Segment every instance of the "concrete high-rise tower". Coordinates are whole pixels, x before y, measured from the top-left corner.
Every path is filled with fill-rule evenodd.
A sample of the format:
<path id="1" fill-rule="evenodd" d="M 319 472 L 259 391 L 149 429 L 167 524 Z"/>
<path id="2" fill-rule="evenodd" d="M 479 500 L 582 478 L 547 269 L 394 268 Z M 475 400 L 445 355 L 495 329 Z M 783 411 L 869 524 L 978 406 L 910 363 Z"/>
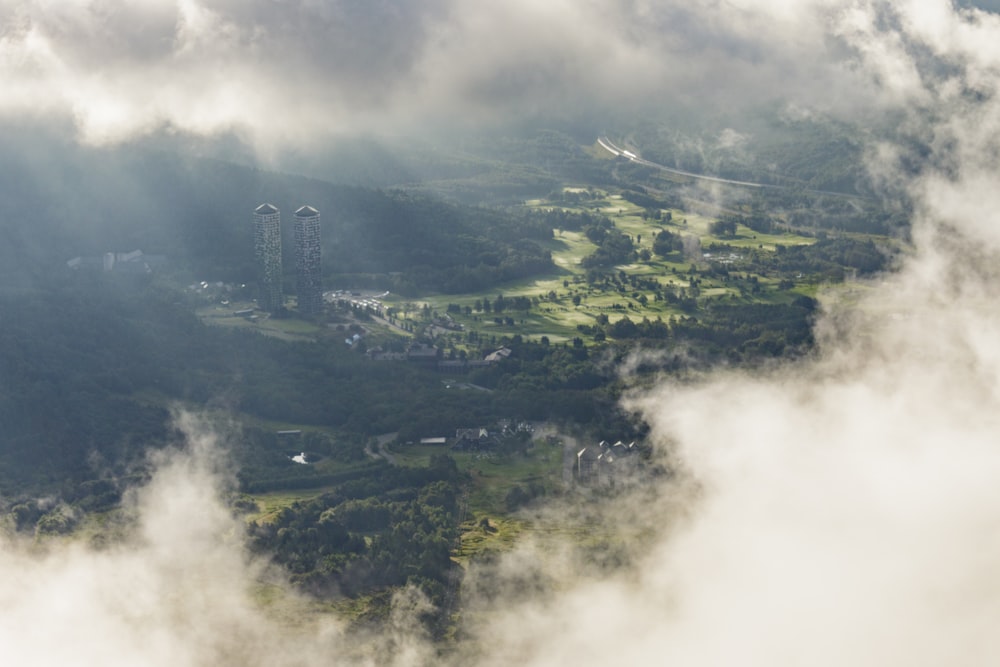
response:
<path id="1" fill-rule="evenodd" d="M 298 303 L 299 313 L 306 315 L 312 315 L 320 313 L 322 309 L 320 224 L 320 212 L 309 206 L 303 206 L 295 211 L 294 232 Z"/>
<path id="2" fill-rule="evenodd" d="M 283 306 L 282 279 L 282 264 L 280 218 L 280 211 L 271 204 L 262 204 L 256 208 L 253 214 L 254 234 L 254 245 L 258 285 L 258 306 L 263 310 L 274 313 Z"/>

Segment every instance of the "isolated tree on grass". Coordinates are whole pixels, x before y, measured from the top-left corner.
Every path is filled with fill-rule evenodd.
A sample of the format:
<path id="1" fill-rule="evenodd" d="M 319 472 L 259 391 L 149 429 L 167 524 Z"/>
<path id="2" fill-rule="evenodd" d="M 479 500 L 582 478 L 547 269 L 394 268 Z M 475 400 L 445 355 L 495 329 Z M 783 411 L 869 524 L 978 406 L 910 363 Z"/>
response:
<path id="1" fill-rule="evenodd" d="M 665 256 L 675 252 L 683 251 L 683 241 L 679 234 L 675 234 L 666 230 L 662 230 L 655 236 L 653 246 L 653 252 L 660 256 Z"/>
<path id="2" fill-rule="evenodd" d="M 735 237 L 736 233 L 737 223 L 735 219 L 729 218 L 724 218 L 711 223 L 710 228 L 710 233 L 715 236 L 722 237 Z"/>

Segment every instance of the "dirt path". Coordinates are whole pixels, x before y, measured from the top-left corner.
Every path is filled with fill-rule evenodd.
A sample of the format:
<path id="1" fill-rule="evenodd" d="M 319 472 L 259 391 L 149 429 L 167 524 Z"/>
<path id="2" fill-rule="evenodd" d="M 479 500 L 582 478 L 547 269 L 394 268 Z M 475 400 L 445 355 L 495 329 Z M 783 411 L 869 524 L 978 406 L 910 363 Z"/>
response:
<path id="1" fill-rule="evenodd" d="M 398 433 L 394 432 L 376 436 L 374 444 L 377 450 L 373 448 L 371 440 L 365 444 L 365 452 L 368 457 L 373 459 L 382 458 L 392 465 L 397 465 L 396 459 L 392 453 L 388 451 L 387 444 L 397 438 Z"/>

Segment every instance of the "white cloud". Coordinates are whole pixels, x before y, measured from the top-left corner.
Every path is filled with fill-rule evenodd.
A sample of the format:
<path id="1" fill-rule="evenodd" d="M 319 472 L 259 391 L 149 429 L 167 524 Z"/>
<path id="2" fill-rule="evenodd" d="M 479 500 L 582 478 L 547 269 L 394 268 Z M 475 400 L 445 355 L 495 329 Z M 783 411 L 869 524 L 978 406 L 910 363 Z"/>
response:
<path id="1" fill-rule="evenodd" d="M 308 605 L 288 598 L 288 610 L 298 610 L 302 617 L 298 623 L 286 622 L 264 610 L 255 593 L 271 581 L 261 563 L 249 561 L 243 547 L 241 526 L 220 498 L 226 476 L 221 470 L 222 455 L 215 437 L 189 415 L 181 415 L 178 424 L 188 435 L 187 447 L 159 457 L 156 474 L 145 487 L 135 490 L 125 505 L 135 520 L 121 528 L 125 541 L 94 550 L 80 541 L 65 544 L 50 543 L 42 554 L 36 548 L 0 540 L 0 564 L 7 574 L 0 583 L 0 644 L 8 664 L 47 666 L 66 664 L 109 667 L 120 665 L 320 665 L 343 652 L 344 640 L 339 629 L 329 618 L 318 624 Z"/>
<path id="2" fill-rule="evenodd" d="M 235 131 L 269 145 L 312 143 L 333 133 L 357 130 L 418 129 L 427 123 L 474 123 L 527 115 L 560 116 L 593 107 L 608 112 L 623 104 L 642 106 L 676 99 L 742 103 L 786 95 L 843 103 L 861 84 L 850 70 L 840 66 L 828 46 L 832 1 L 776 4 L 749 1 L 695 5 L 667 0 L 652 3 L 621 0 L 539 3 L 510 0 L 483 5 L 441 0 L 384 3 L 199 0 L 169 1 L 79 0 L 72 3 L 2 0 L 0 14 L 8 27 L 0 38 L 0 70 L 7 85 L 0 95 L 0 113 L 27 114 L 41 109 L 68 114 L 77 120 L 82 139 L 92 142 L 118 141 L 165 128 L 201 134 Z"/>

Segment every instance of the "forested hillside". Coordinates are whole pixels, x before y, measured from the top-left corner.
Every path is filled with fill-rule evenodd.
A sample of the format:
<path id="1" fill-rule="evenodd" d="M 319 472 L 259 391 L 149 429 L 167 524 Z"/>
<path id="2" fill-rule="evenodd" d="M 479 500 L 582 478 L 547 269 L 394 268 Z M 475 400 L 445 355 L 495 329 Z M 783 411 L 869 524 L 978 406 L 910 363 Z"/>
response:
<path id="1" fill-rule="evenodd" d="M 536 242 L 552 235 L 546 227 L 504 211 L 449 203 L 417 194 L 334 185 L 309 178 L 261 171 L 221 161 L 180 157 L 166 152 L 139 148 L 102 149 L 82 147 L 50 139 L 29 142 L 8 135 L 0 138 L 0 149 L 6 157 L 0 168 L 0 219 L 11 232 L 0 253 L 7 286 L 31 284 L 38 277 L 62 267 L 72 257 L 142 249 L 147 254 L 167 254 L 171 267 L 189 269 L 195 277 L 248 283 L 254 280 L 251 211 L 261 201 L 276 204 L 290 222 L 292 212 L 304 203 L 321 210 L 324 262 L 326 274 L 367 274 L 366 280 L 388 286 L 388 274 L 395 274 L 393 288 L 443 291 L 523 277 L 552 268 L 549 256 Z M 291 225 L 283 225 L 285 266 L 293 267 Z"/>
<path id="2" fill-rule="evenodd" d="M 709 120 L 699 117 L 673 117 L 672 122 L 642 123 L 629 135 L 646 159 L 682 170 L 733 179 L 855 194 L 868 192 L 871 186 L 864 168 L 863 147 L 857 128 L 819 116 L 797 116 L 784 110 L 769 108 L 736 117 L 727 117 L 724 111 Z"/>

